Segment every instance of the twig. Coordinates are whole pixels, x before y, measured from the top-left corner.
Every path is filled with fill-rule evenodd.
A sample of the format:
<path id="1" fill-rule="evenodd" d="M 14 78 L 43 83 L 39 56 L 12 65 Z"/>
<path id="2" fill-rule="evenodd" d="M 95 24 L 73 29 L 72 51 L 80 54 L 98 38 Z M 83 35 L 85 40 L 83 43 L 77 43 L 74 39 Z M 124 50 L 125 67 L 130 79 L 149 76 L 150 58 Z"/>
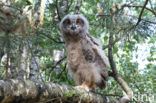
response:
<path id="1" fill-rule="evenodd" d="M 60 17 L 62 17 L 66 14 L 68 13 L 68 0 L 61 0 L 59 4 L 60 4 Z"/>
<path id="2" fill-rule="evenodd" d="M 71 0 L 69 5 L 68 6 L 68 12 L 69 10 L 69 9 L 73 3 L 73 0 Z"/>
<path id="3" fill-rule="evenodd" d="M 143 19 L 141 19 L 142 21 L 147 22 L 152 24 L 156 24 L 156 22 L 151 21 Z M 131 15 L 127 15 L 125 16 L 129 16 L 139 19 L 135 16 Z"/>
<path id="4" fill-rule="evenodd" d="M 67 63 L 65 63 L 63 70 L 62 70 L 60 74 L 59 72 L 59 80 L 62 74 L 66 69 Z"/>
<path id="5" fill-rule="evenodd" d="M 131 30 L 136 26 L 134 25 L 130 27 L 126 29 L 127 28 L 121 29 L 115 34 L 119 34 L 119 31 L 120 33 L 123 29 L 124 30 L 123 35 L 118 38 L 115 38 L 117 39 L 113 41 L 104 47 L 103 46 L 103 50 L 107 48 L 109 48 L 109 46 L 112 46 L 112 48 L 115 44 L 116 43 L 122 39 L 126 34 L 127 36 L 127 32 Z"/>
<path id="6" fill-rule="evenodd" d="M 104 47 L 103 46 L 103 50 L 107 48 L 111 45 L 114 46 L 112 45 L 116 45 L 114 44 L 121 40 L 122 37 L 121 37 L 119 38 L 118 38 L 110 44 L 109 44 Z"/>
<path id="7" fill-rule="evenodd" d="M 154 8 L 153 8 L 151 0 L 149 0 L 150 6 L 151 4 L 151 9 L 154 10 Z"/>
<path id="8" fill-rule="evenodd" d="M 61 21 L 60 13 L 58 7 L 58 0 L 56 0 L 56 6 L 55 4 L 56 8 L 56 9 L 59 21 Z"/>
<path id="9" fill-rule="evenodd" d="M 134 7 L 139 8 L 143 8 L 151 12 L 156 16 L 156 11 L 153 10 L 147 7 L 141 6 L 129 5 L 124 4 L 123 7 Z"/>
<path id="10" fill-rule="evenodd" d="M 62 58 L 57 62 L 56 63 L 54 66 L 51 67 L 54 68 L 63 61 L 66 57 L 65 55 L 63 58 Z M 51 72 L 53 69 L 50 70 L 50 71 Z"/>
<path id="11" fill-rule="evenodd" d="M 75 9 L 75 14 L 80 14 L 80 9 L 82 4 L 82 0 L 77 0 L 77 3 Z"/>
<path id="12" fill-rule="evenodd" d="M 143 7 L 141 11 L 137 22 L 135 26 L 135 27 L 140 23 L 142 15 L 146 6 L 148 2 L 148 0 L 146 0 Z"/>
<path id="13" fill-rule="evenodd" d="M 43 35 L 57 43 L 66 43 L 62 41 L 58 41 L 54 39 L 54 38 L 49 35 L 45 34 L 41 34 Z"/>
<path id="14" fill-rule="evenodd" d="M 125 8 L 125 7 L 129 7 L 142 8 L 142 10 L 146 9 L 147 10 L 151 12 L 156 16 L 156 11 L 153 10 L 145 6 L 147 5 L 146 3 L 149 1 L 147 0 L 146 1 L 144 5 L 144 6 L 140 6 L 134 5 L 125 4 L 121 5 L 121 8 L 117 10 L 119 10 L 119 11 Z M 106 14 L 101 14 L 97 16 L 108 17 L 113 15 L 114 14 L 110 14 L 104 15 Z M 143 12 L 144 11 L 142 11 L 142 12 Z M 141 13 L 141 15 L 142 15 L 142 14 Z"/>
<path id="15" fill-rule="evenodd" d="M 110 65 L 114 75 L 117 75 L 116 64 L 115 66 L 113 58 L 112 53 L 112 49 L 113 39 L 113 35 L 114 34 L 110 33 L 109 41 L 108 54 Z"/>

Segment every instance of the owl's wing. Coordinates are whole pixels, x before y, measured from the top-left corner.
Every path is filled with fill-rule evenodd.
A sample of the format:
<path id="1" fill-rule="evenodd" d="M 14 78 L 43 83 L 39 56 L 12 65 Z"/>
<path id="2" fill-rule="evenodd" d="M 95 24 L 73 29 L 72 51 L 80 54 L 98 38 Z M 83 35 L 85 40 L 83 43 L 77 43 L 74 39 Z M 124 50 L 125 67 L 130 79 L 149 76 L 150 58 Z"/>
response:
<path id="1" fill-rule="evenodd" d="M 107 67 L 109 66 L 109 62 L 107 57 L 105 55 L 103 49 L 102 51 L 102 47 L 97 41 L 97 40 L 88 34 L 87 36 L 86 34 L 86 38 L 81 41 L 83 46 L 82 49 L 82 51 L 87 62 L 88 61 L 90 63 L 94 63 L 97 68 L 101 68 L 99 69 L 100 71 L 100 73 L 103 78 L 105 81 L 108 80 L 108 76 Z"/>
<path id="2" fill-rule="evenodd" d="M 103 61 L 107 68 L 108 67 L 110 66 L 108 58 L 106 57 L 104 52 L 102 48 L 102 46 L 98 40 L 92 36 L 91 37 L 88 33 L 86 37 L 86 38 L 90 43 L 91 47 L 93 48 L 94 52 L 100 56 L 101 56 L 102 61 Z"/>

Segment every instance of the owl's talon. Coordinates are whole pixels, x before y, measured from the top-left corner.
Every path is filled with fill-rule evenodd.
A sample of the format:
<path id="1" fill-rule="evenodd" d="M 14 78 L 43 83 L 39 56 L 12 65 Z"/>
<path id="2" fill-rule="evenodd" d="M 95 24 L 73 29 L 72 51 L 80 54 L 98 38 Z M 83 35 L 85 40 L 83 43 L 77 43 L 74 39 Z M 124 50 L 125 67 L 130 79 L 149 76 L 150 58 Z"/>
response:
<path id="1" fill-rule="evenodd" d="M 74 87 L 77 89 L 83 89 L 87 91 L 90 91 L 90 88 L 85 85 L 82 85 Z"/>

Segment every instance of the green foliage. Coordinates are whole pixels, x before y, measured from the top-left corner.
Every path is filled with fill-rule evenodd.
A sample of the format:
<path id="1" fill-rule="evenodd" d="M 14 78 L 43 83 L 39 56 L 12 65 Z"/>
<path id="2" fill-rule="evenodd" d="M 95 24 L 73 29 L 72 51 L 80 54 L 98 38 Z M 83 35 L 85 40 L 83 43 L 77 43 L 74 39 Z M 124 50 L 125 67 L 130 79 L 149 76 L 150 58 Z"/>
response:
<path id="1" fill-rule="evenodd" d="M 70 91 L 69 91 L 65 93 L 67 97 L 72 97 L 73 95 L 74 94 Z"/>

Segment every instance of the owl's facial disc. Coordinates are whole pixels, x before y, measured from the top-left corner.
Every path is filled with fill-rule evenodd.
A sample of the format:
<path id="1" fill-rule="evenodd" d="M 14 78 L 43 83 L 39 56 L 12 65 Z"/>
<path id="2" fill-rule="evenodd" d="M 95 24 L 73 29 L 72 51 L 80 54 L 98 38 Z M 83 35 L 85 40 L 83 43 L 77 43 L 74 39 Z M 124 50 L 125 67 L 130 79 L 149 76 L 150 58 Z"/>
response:
<path id="1" fill-rule="evenodd" d="M 63 21 L 64 33 L 69 34 L 75 36 L 82 36 L 80 35 L 84 30 L 85 32 L 84 27 L 85 23 L 81 18 L 77 17 L 78 18 L 74 17 L 76 18 L 68 18 Z"/>

